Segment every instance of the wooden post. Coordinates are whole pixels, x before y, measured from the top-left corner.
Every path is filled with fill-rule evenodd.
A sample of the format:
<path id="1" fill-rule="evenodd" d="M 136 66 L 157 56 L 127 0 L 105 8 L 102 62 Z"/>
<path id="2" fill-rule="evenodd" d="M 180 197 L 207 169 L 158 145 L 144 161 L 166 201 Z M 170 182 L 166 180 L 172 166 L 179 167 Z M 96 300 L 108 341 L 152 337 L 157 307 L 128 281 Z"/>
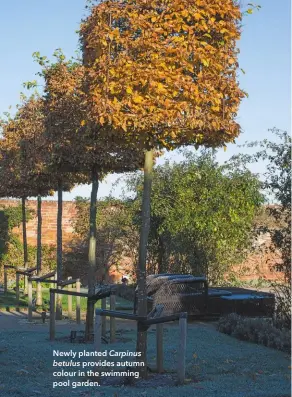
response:
<path id="1" fill-rule="evenodd" d="M 156 325 L 156 351 L 157 369 L 158 373 L 163 373 L 163 323 L 161 323 Z"/>
<path id="2" fill-rule="evenodd" d="M 100 316 L 102 317 L 101 322 L 102 320 L 102 336 L 105 337 L 106 335 L 106 316 Z M 106 309 L 106 298 L 103 298 L 101 301 L 101 309 L 104 310 Z"/>
<path id="3" fill-rule="evenodd" d="M 4 294 L 8 293 L 7 292 L 7 269 L 5 265 L 4 266 Z"/>
<path id="4" fill-rule="evenodd" d="M 24 266 L 25 269 L 27 269 L 28 265 L 28 255 L 27 238 L 26 221 L 27 223 L 26 214 L 26 197 L 22 197 L 22 217 L 23 245 Z M 26 295 L 28 286 L 28 277 L 26 274 L 24 277 L 24 295 Z"/>
<path id="5" fill-rule="evenodd" d="M 37 271 L 37 275 L 40 276 L 42 264 L 42 211 L 41 213 L 42 200 L 40 195 L 38 195 L 37 198 L 37 257 L 36 261 Z M 42 306 L 42 287 L 41 282 L 37 282 L 36 287 L 36 306 Z"/>
<path id="6" fill-rule="evenodd" d="M 178 357 L 178 367 L 177 371 L 178 375 L 178 382 L 179 384 L 183 384 L 185 379 L 185 366 L 186 346 L 187 324 L 187 313 L 181 313 L 181 315 L 179 321 L 179 336 Z"/>
<path id="7" fill-rule="evenodd" d="M 72 319 L 72 295 L 68 295 L 68 319 Z M 72 290 L 72 284 L 69 284 L 67 288 L 69 292 L 70 291 Z M 68 280 L 71 280 L 72 278 L 73 277 L 68 277 Z"/>
<path id="8" fill-rule="evenodd" d="M 52 342 L 55 338 L 55 294 L 54 292 L 50 292 L 50 339 Z"/>
<path id="9" fill-rule="evenodd" d="M 116 340 L 116 321 L 115 317 L 110 317 L 110 343 L 114 343 Z M 116 298 L 115 294 L 111 293 L 110 298 L 110 310 L 115 311 L 116 307 Z"/>
<path id="10" fill-rule="evenodd" d="M 80 309 L 80 298 L 78 295 L 76 298 L 76 320 L 77 324 L 80 324 L 81 320 Z M 76 282 L 76 292 L 79 292 L 80 294 L 80 279 L 77 279 Z"/>
<path id="11" fill-rule="evenodd" d="M 95 316 L 94 335 L 94 350 L 98 352 L 102 351 L 101 350 L 101 340 L 102 334 L 101 336 L 102 330 L 102 323 L 100 314 L 96 314 Z"/>
<path id="12" fill-rule="evenodd" d="M 60 178 L 58 181 L 58 197 L 57 220 L 57 280 L 59 284 L 62 279 L 63 267 L 62 260 L 63 256 L 62 249 L 63 245 L 62 244 L 62 222 L 63 200 L 63 190 L 62 181 Z M 62 295 L 57 293 L 56 300 L 56 320 L 62 320 Z M 61 288 L 60 287 L 57 283 L 57 288 Z"/>
<path id="13" fill-rule="evenodd" d="M 29 276 L 28 278 L 28 285 L 27 283 L 28 289 L 28 321 L 31 322 L 32 322 L 32 282 Z"/>
<path id="14" fill-rule="evenodd" d="M 19 280 L 20 274 L 18 273 L 16 273 L 16 309 L 19 310 Z"/>
<path id="15" fill-rule="evenodd" d="M 97 171 L 97 167 L 93 164 L 91 176 L 92 186 L 90 203 L 89 228 L 89 234 L 88 257 L 88 297 L 92 298 L 91 297 L 95 295 L 95 281 L 96 261 L 97 227 L 96 229 L 97 209 L 97 195 L 99 184 L 99 176 Z M 93 331 L 94 325 L 94 311 L 95 301 L 91 299 L 87 299 L 86 321 L 85 332 L 85 340 L 88 341 Z"/>
<path id="16" fill-rule="evenodd" d="M 144 175 L 143 192 L 141 214 L 141 220 L 140 239 L 139 248 L 138 271 L 137 288 L 138 286 L 137 307 L 137 314 L 142 317 L 147 317 L 147 302 L 146 279 L 147 246 L 150 228 L 150 219 L 151 187 L 153 176 L 153 150 L 148 150 L 145 152 Z M 138 321 L 137 332 L 136 352 L 141 352 L 141 357 L 139 357 L 139 361 L 145 364 L 139 368 L 140 375 L 143 379 L 147 379 L 147 328 L 140 326 Z"/>
<path id="17" fill-rule="evenodd" d="M 56 299 L 54 295 L 54 309 L 56 312 Z M 50 277 L 50 280 L 55 280 L 56 278 L 56 273 L 54 276 Z M 50 303 L 50 307 L 51 309 L 51 305 Z M 51 302 L 51 298 L 50 301 L 48 302 Z"/>
<path id="18" fill-rule="evenodd" d="M 41 282 L 36 282 L 36 294 L 37 298 L 36 303 L 37 306 L 42 306 L 42 289 Z"/>
<path id="19" fill-rule="evenodd" d="M 58 320 L 62 320 L 63 316 L 62 309 L 62 305 L 63 295 L 61 294 L 57 294 L 56 299 L 56 319 Z M 61 287 L 59 286 L 56 288 L 61 289 Z"/>

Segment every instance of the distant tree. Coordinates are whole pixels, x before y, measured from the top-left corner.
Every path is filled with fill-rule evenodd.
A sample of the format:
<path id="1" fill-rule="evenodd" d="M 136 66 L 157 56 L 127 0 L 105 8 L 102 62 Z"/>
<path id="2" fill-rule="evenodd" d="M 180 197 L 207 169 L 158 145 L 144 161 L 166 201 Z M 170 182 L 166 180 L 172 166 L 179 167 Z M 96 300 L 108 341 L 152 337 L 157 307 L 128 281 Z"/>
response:
<path id="1" fill-rule="evenodd" d="M 273 204 L 268 209 L 270 216 L 274 217 L 274 222 L 261 228 L 262 231 L 270 233 L 272 241 L 272 246 L 268 249 L 277 250 L 281 253 L 281 259 L 275 264 L 276 268 L 284 273 L 285 279 L 284 283 L 276 283 L 273 285 L 279 302 L 276 315 L 281 320 L 278 322 L 283 324 L 287 327 L 291 327 L 291 136 L 285 131 L 274 128 L 269 131 L 273 136 L 262 141 L 247 143 L 245 146 L 258 149 L 255 154 L 249 155 L 237 156 L 237 159 L 241 157 L 240 161 L 244 161 L 248 165 L 252 163 L 263 162 L 266 164 L 266 172 L 264 173 L 263 186 L 264 192 L 269 202 Z"/>
<path id="2" fill-rule="evenodd" d="M 23 244 L 21 245 L 18 238 L 16 239 L 15 235 L 12 232 L 13 229 L 20 226 L 22 222 L 22 207 L 23 206 L 19 205 L 15 207 L 1 206 L 1 220 L 0 225 L 1 223 L 0 234 L 0 262 L 3 263 L 3 259 L 7 257 L 7 254 L 9 250 L 9 246 L 15 246 L 19 251 L 23 251 Z M 27 215 L 27 217 L 29 220 L 32 214 L 30 210 Z M 17 264 L 21 264 L 18 261 L 19 257 L 14 259 Z M 22 260 L 21 265 L 23 262 L 23 253 L 22 256 Z"/>
<path id="3" fill-rule="evenodd" d="M 148 262 L 149 270 L 154 273 L 173 272 L 191 273 L 197 275 L 206 275 L 211 283 L 222 282 L 225 274 L 233 264 L 241 262 L 251 245 L 254 217 L 263 202 L 263 196 L 260 192 L 260 181 L 249 171 L 236 166 L 231 162 L 220 166 L 216 161 L 215 155 L 210 151 L 204 151 L 199 155 L 185 152 L 186 158 L 182 163 L 167 164 L 154 168 L 151 210 L 151 224 L 148 248 Z M 128 188 L 135 189 L 139 202 L 141 199 L 141 190 L 142 182 L 141 177 L 132 177 L 128 182 Z"/>

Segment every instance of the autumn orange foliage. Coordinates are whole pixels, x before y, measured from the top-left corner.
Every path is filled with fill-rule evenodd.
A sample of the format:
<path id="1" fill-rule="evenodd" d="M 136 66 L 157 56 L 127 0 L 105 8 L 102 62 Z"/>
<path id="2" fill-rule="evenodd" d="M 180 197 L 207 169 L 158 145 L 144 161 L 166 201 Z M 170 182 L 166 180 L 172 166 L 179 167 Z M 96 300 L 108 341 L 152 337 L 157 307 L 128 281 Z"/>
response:
<path id="1" fill-rule="evenodd" d="M 47 171 L 44 153 L 47 152 L 44 134 L 44 124 L 43 101 L 38 95 L 34 95 L 29 98 L 24 99 L 18 107 L 15 117 L 1 122 L 2 132 L 2 138 L 0 144 L 0 158 L 2 178 L 2 190 L 7 196 L 18 197 L 22 197 L 52 194 L 54 183 L 52 175 Z"/>
<path id="2" fill-rule="evenodd" d="M 236 42 L 240 37 L 241 10 L 234 0 L 205 0 L 128 0 L 126 1 L 104 1 L 92 7 L 90 15 L 83 23 L 80 31 L 86 69 L 87 88 L 89 96 L 90 113 L 99 123 L 120 128 L 126 138 L 131 133 L 142 146 L 147 142 L 150 147 L 161 147 L 169 149 L 188 144 L 201 144 L 213 146 L 219 146 L 232 141 L 239 135 L 240 128 L 235 119 L 241 99 L 246 95 L 238 86 L 236 72 L 238 67 Z"/>
<path id="3" fill-rule="evenodd" d="M 52 155 L 51 160 L 53 166 L 63 172 L 74 172 L 76 178 L 76 172 L 82 172 L 90 175 L 87 179 L 91 178 L 91 173 L 94 168 L 98 173 L 99 181 L 107 172 L 121 172 L 135 170 L 143 163 L 143 156 L 137 149 L 133 143 L 123 140 L 121 134 L 115 135 L 112 130 L 89 118 L 87 114 L 88 104 L 88 97 L 84 89 L 84 67 L 79 63 L 63 59 L 44 68 L 42 73 L 45 79 L 45 92 L 46 134 Z"/>

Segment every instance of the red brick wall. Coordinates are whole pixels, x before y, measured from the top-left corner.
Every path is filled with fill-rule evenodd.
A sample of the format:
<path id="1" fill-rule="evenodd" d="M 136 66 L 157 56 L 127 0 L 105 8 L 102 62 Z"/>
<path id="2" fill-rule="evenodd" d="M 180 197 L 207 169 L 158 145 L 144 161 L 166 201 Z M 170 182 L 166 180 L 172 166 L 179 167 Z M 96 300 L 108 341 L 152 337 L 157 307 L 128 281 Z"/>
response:
<path id="1" fill-rule="evenodd" d="M 283 279 L 283 273 L 278 271 L 277 270 L 275 264 L 281 262 L 281 258 L 278 253 L 270 252 L 263 252 L 261 253 L 253 254 L 249 255 L 245 262 L 240 265 L 234 266 L 234 271 L 238 274 L 238 278 L 244 281 L 249 281 L 261 278 L 267 279 L 265 280 L 269 281 L 274 281 Z"/>
<path id="2" fill-rule="evenodd" d="M 234 269 L 238 275 L 239 278 L 243 280 L 253 280 L 264 277 L 268 280 L 274 280 L 281 277 L 281 273 L 275 271 L 274 265 L 279 259 L 279 255 L 276 253 L 264 253 L 264 250 L 263 253 L 251 254 L 243 264 L 234 267 Z M 56 223 L 57 219 L 57 201 L 42 201 L 42 240 L 43 244 L 54 245 L 56 244 L 56 235 L 57 227 Z M 76 208 L 74 202 L 66 201 L 63 204 L 63 217 L 62 221 L 63 229 L 63 240 L 64 244 L 69 243 L 73 236 L 73 231 L 72 222 L 76 214 Z M 28 243 L 32 245 L 36 245 L 37 218 L 36 217 L 37 204 L 36 200 L 27 200 L 27 206 L 35 211 L 35 216 L 27 224 L 27 229 Z M 19 200 L 0 200 L 0 208 L 4 206 L 15 206 L 21 203 Z M 257 240 L 256 244 L 259 246 L 269 245 L 270 239 L 269 235 L 263 235 Z M 111 269 L 111 274 L 112 272 L 119 280 L 121 276 L 121 273 Z M 13 230 L 20 235 L 22 234 L 22 227 L 20 227 Z"/>
<path id="3" fill-rule="evenodd" d="M 56 244 L 57 218 L 57 202 L 53 201 L 42 201 L 42 240 L 43 244 L 54 245 Z M 63 217 L 62 221 L 63 231 L 63 239 L 64 243 L 71 241 L 73 231 L 72 222 L 76 214 L 76 208 L 74 202 L 66 201 L 63 204 Z M 28 243 L 32 245 L 36 245 L 37 235 L 37 219 L 36 215 L 37 207 L 37 200 L 27 200 L 27 207 L 35 211 L 35 215 L 27 224 L 27 233 Z M 20 200 L 0 200 L 0 207 L 7 206 L 16 206 L 20 204 Z M 22 234 L 22 225 L 19 228 L 15 228 L 14 232 L 20 235 Z"/>

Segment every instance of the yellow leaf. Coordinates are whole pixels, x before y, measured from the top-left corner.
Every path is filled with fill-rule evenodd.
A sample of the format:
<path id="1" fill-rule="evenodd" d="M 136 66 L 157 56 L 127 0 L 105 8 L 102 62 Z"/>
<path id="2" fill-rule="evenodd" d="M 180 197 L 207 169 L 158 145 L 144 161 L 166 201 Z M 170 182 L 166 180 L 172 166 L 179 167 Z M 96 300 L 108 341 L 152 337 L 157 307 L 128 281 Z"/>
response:
<path id="1" fill-rule="evenodd" d="M 132 88 L 131 87 L 127 87 L 126 90 L 126 91 L 128 94 L 132 94 L 133 92 Z"/>
<path id="2" fill-rule="evenodd" d="M 103 125 L 105 121 L 104 117 L 102 115 L 99 120 L 101 122 L 99 123 Z"/>
<path id="3" fill-rule="evenodd" d="M 219 111 L 220 109 L 220 107 L 218 106 L 213 106 L 210 108 L 214 111 Z"/>
<path id="4" fill-rule="evenodd" d="M 80 124 L 82 125 L 80 126 L 85 126 L 86 122 L 85 120 L 82 120 Z"/>
<path id="5" fill-rule="evenodd" d="M 158 91 L 163 91 L 164 89 L 164 85 L 162 83 L 158 83 L 157 87 L 158 89 Z"/>
<path id="6" fill-rule="evenodd" d="M 143 97 L 139 95 L 135 94 L 133 97 L 134 104 L 135 103 L 137 103 L 138 104 L 143 102 Z"/>
<path id="7" fill-rule="evenodd" d="M 227 151 L 227 147 L 225 146 L 223 148 L 225 153 Z"/>

